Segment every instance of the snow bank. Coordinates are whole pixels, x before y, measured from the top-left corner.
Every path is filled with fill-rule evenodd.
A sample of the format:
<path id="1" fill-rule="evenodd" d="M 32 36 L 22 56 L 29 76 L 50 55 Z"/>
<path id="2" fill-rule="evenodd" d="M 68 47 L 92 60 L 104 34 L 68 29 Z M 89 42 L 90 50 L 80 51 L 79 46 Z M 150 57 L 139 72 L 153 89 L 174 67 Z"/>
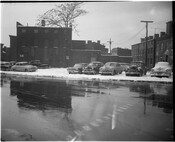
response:
<path id="1" fill-rule="evenodd" d="M 147 73 L 147 75 L 140 77 L 129 76 L 125 76 L 125 72 L 121 73 L 123 74 L 113 75 L 115 76 L 107 75 L 101 75 L 99 74 L 95 75 L 77 74 L 70 74 L 68 73 L 66 68 L 51 68 L 49 69 L 39 69 L 35 72 L 23 72 L 5 71 L 0 71 L 1 75 L 3 74 L 7 75 L 18 76 L 35 77 L 38 78 L 53 78 L 55 79 L 60 78 L 80 80 L 91 80 L 108 81 L 132 81 L 149 82 L 157 82 L 168 83 L 172 83 L 173 81 L 173 77 L 169 78 L 165 78 L 151 77 L 149 73 Z"/>

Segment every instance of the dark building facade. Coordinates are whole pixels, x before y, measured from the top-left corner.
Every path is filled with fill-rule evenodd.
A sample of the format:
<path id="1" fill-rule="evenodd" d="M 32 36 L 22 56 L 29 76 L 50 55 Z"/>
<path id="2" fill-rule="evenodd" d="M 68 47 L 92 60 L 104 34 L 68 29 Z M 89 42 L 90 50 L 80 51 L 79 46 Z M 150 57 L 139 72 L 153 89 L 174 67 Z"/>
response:
<path id="1" fill-rule="evenodd" d="M 10 48 L 6 46 L 5 47 L 3 43 L 0 43 L 1 45 L 1 50 L 0 48 L 1 53 L 1 57 L 0 55 L 1 61 L 9 61 L 10 59 L 9 60 L 10 56 Z"/>
<path id="2" fill-rule="evenodd" d="M 171 66 L 173 63 L 173 42 L 172 25 L 172 21 L 168 22 L 167 23 L 167 30 L 165 34 L 165 32 L 161 32 L 159 36 L 159 34 L 155 34 L 153 38 L 153 36 L 149 36 L 147 40 L 147 67 L 150 68 L 154 67 L 155 63 L 161 61 L 168 61 L 170 64 Z M 146 54 L 146 38 L 141 38 L 141 42 L 136 44 L 132 45 L 132 55 L 133 61 L 141 61 L 145 62 Z"/>
<path id="3" fill-rule="evenodd" d="M 111 55 L 125 56 L 131 56 L 131 49 L 124 48 L 116 47 L 118 48 L 113 48 L 111 52 L 113 54 Z"/>
<path id="4" fill-rule="evenodd" d="M 10 54 L 9 52 L 10 56 L 10 59 L 8 60 L 12 61 L 16 61 L 17 57 L 17 49 L 16 51 L 17 45 L 17 36 L 13 36 L 11 35 L 9 36 L 10 38 Z"/>
<path id="5" fill-rule="evenodd" d="M 17 60 L 20 61 L 40 60 L 42 61 L 40 62 L 48 63 L 52 66 L 59 67 L 64 67 L 68 65 L 69 64 L 72 35 L 72 29 L 70 28 L 64 28 L 46 27 L 42 26 L 38 27 L 34 27 L 24 26 L 19 23 L 17 23 L 17 49 L 16 47 L 17 55 Z"/>
<path id="6" fill-rule="evenodd" d="M 108 53 L 108 49 L 106 48 L 105 47 L 105 46 L 100 43 L 100 40 L 96 41 L 98 42 L 92 42 L 91 40 L 85 41 L 87 40 L 72 40 L 72 49 L 88 50 L 92 50 L 90 51 L 95 50 L 100 50 L 102 54 L 107 53 Z"/>

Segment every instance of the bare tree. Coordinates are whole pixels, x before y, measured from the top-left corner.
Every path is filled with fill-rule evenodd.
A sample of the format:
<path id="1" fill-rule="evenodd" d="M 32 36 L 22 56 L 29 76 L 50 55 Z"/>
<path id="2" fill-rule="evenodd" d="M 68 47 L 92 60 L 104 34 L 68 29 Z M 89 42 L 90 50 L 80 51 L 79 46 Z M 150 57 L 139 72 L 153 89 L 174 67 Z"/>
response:
<path id="1" fill-rule="evenodd" d="M 83 2 L 66 2 L 59 5 L 55 5 L 55 8 L 49 10 L 43 14 L 39 15 L 37 19 L 37 25 L 41 25 L 41 20 L 45 20 L 45 24 L 46 26 L 50 26 L 67 27 L 72 26 L 72 27 L 75 31 L 76 29 L 77 23 L 76 25 L 75 19 L 80 16 L 84 15 L 88 12 L 85 10 L 81 9 Z"/>

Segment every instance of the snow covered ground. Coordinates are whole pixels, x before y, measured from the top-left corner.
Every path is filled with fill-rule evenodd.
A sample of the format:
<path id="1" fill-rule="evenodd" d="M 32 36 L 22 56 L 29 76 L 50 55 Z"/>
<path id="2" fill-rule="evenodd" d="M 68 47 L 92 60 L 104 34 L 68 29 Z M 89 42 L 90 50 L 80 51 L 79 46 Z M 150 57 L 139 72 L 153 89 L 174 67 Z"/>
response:
<path id="1" fill-rule="evenodd" d="M 147 75 L 140 77 L 129 76 L 125 76 L 125 72 L 124 72 L 121 74 L 112 76 L 110 75 L 101 75 L 99 74 L 95 75 L 77 74 L 70 74 L 68 73 L 66 68 L 52 68 L 48 69 L 39 69 L 35 72 L 23 72 L 5 71 L 0 71 L 1 75 L 6 74 L 4 75 L 22 76 L 28 77 L 45 78 L 55 78 L 53 79 L 62 78 L 76 80 L 91 80 L 108 81 L 132 81 L 149 82 L 157 82 L 168 83 L 172 83 L 173 81 L 173 77 L 167 78 L 165 78 L 151 77 L 149 73 L 147 73 Z"/>

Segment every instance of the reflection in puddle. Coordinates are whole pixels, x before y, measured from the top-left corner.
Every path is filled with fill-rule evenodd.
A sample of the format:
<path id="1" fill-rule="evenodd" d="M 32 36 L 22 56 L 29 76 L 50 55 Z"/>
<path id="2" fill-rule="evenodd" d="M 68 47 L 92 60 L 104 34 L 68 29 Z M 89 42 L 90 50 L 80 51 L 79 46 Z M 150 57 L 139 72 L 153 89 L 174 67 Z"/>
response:
<path id="1" fill-rule="evenodd" d="M 172 113 L 173 107 L 173 86 L 168 84 L 152 83 L 133 83 L 129 85 L 129 87 L 131 92 L 136 92 L 140 93 L 138 95 L 139 98 L 143 98 L 144 99 L 144 103 L 148 103 L 144 105 L 146 105 L 150 104 L 155 107 L 163 108 L 163 112 L 168 113 Z"/>
<path id="2" fill-rule="evenodd" d="M 29 109 L 54 109 L 59 108 L 63 109 L 70 110 L 72 109 L 71 102 L 71 96 L 88 97 L 92 97 L 98 95 L 109 95 L 111 91 L 121 87 L 129 87 L 129 92 L 134 92 L 138 94 L 137 98 L 143 98 L 144 100 L 145 105 L 149 105 L 150 104 L 155 107 L 156 106 L 160 108 L 163 108 L 164 113 L 171 113 L 173 108 L 172 85 L 155 83 L 132 83 L 134 82 L 126 83 L 120 83 L 120 82 L 113 84 L 115 83 L 104 83 L 96 81 L 69 80 L 55 81 L 44 81 L 42 80 L 38 81 L 12 80 L 10 84 L 11 84 L 11 95 L 17 95 L 19 108 L 20 107 L 25 107 Z"/>

